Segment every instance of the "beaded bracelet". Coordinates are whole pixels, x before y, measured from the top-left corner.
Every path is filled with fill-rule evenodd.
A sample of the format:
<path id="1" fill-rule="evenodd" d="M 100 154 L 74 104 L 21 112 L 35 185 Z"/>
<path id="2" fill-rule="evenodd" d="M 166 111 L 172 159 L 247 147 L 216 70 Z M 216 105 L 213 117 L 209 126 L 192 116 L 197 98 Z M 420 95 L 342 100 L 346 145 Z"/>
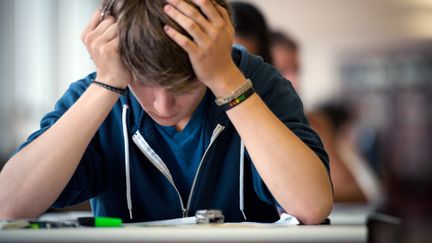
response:
<path id="1" fill-rule="evenodd" d="M 123 96 L 126 94 L 126 89 L 122 89 L 114 87 L 110 85 L 108 85 L 104 83 L 94 80 L 92 80 L 92 83 L 99 86 L 104 88 L 110 91 L 114 92 Z"/>
<path id="2" fill-rule="evenodd" d="M 247 79 L 244 83 L 229 95 L 224 97 L 220 97 L 215 100 L 215 101 L 218 106 L 222 106 L 228 103 L 237 98 L 244 93 L 246 93 L 244 92 L 252 87 L 252 83 L 250 79 Z"/>

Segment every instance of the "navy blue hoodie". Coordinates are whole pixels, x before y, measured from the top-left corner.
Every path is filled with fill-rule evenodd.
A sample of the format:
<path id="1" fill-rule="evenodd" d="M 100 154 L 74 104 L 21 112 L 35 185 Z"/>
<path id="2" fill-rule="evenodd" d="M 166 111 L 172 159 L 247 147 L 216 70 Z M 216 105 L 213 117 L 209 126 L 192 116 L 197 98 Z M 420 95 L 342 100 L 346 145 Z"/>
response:
<path id="1" fill-rule="evenodd" d="M 238 134 L 225 113 L 214 102 L 214 95 L 208 90 L 205 98 L 207 113 L 210 117 L 213 136 L 200 164 L 188 199 L 182 199 L 168 169 L 164 163 L 164 154 L 160 152 L 159 144 L 163 141 L 155 126 L 155 122 L 145 113 L 131 92 L 120 98 L 93 138 L 84 154 L 76 171 L 64 190 L 52 207 L 63 207 L 73 205 L 90 199 L 93 212 L 96 216 L 105 216 L 120 217 L 126 222 L 139 222 L 193 216 L 198 209 L 221 209 L 227 222 L 253 221 L 258 222 L 273 222 L 279 219 L 275 200 L 260 177 L 246 151 L 242 153 L 244 147 Z M 233 47 L 232 56 L 236 64 L 247 78 L 251 79 L 257 93 L 278 118 L 315 152 L 329 171 L 328 157 L 318 136 L 310 127 L 304 113 L 302 103 L 289 81 L 285 79 L 271 66 L 263 62 L 261 58 L 251 55 L 242 47 Z M 63 96 L 56 104 L 55 109 L 42 119 L 40 130 L 31 135 L 20 149 L 32 141 L 49 128 L 77 101 L 95 77 L 94 73 L 72 84 Z"/>

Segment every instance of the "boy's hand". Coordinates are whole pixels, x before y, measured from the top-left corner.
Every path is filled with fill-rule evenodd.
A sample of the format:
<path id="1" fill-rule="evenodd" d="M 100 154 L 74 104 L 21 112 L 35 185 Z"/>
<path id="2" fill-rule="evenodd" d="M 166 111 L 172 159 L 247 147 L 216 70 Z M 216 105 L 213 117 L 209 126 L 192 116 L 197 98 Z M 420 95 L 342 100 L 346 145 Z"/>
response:
<path id="1" fill-rule="evenodd" d="M 125 66 L 120 56 L 119 49 L 119 41 L 117 24 L 112 16 L 106 16 L 101 22 L 101 13 L 98 9 L 92 17 L 90 21 L 82 33 L 81 38 L 85 45 L 97 69 L 97 75 L 96 80 L 118 88 L 126 88 L 132 79 L 131 73 L 129 71 Z"/>
<path id="2" fill-rule="evenodd" d="M 165 0 L 169 3 L 164 8 L 166 13 L 192 36 L 193 40 L 181 34 L 173 28 L 169 26 L 165 26 L 166 33 L 179 45 L 188 53 L 191 62 L 197 78 L 212 90 L 216 96 L 225 96 L 238 87 L 243 83 L 245 79 L 243 75 L 233 62 L 231 55 L 234 33 L 235 31 L 228 13 L 226 9 L 209 0 L 192 0 L 201 10 L 206 15 L 204 16 L 195 8 L 183 0 Z"/>

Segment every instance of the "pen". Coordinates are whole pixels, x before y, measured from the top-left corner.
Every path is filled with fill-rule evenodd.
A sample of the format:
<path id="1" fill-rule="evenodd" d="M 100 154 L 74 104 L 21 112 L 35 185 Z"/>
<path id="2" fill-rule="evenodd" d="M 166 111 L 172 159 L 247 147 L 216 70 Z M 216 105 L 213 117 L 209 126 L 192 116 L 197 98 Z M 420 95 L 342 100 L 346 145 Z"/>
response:
<path id="1" fill-rule="evenodd" d="M 26 228 L 35 229 L 44 229 L 61 228 L 65 228 L 76 227 L 79 226 L 75 223 L 77 222 L 66 221 L 58 221 L 60 222 L 55 221 L 35 220 L 29 220 Z"/>
<path id="2" fill-rule="evenodd" d="M 121 227 L 122 225 L 122 219 L 118 218 L 106 217 L 79 217 L 77 220 L 80 225 L 82 226 L 101 227 Z"/>

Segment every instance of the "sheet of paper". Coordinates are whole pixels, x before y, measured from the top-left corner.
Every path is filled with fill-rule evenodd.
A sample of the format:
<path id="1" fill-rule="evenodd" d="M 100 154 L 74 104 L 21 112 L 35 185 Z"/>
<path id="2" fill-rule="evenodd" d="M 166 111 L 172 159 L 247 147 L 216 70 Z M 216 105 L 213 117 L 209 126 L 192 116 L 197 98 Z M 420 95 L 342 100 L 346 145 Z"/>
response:
<path id="1" fill-rule="evenodd" d="M 188 225 L 192 225 L 196 224 L 196 220 L 195 217 L 188 217 L 186 218 L 178 218 L 166 220 L 154 221 L 143 222 L 135 223 L 128 223 L 122 224 L 126 227 L 138 227 L 157 226 L 173 226 Z"/>
<path id="2" fill-rule="evenodd" d="M 135 223 L 128 223 L 124 224 L 124 227 L 141 227 L 164 226 L 181 226 L 196 225 L 196 221 L 195 217 L 189 217 L 185 218 L 179 218 L 166 220 L 154 221 Z M 249 221 L 238 223 L 226 223 L 221 225 L 238 226 L 252 226 L 256 227 L 265 226 L 263 227 L 270 226 L 277 226 L 298 225 L 299 221 L 294 217 L 285 213 L 283 213 L 278 221 L 271 223 L 265 223 L 249 222 Z"/>

